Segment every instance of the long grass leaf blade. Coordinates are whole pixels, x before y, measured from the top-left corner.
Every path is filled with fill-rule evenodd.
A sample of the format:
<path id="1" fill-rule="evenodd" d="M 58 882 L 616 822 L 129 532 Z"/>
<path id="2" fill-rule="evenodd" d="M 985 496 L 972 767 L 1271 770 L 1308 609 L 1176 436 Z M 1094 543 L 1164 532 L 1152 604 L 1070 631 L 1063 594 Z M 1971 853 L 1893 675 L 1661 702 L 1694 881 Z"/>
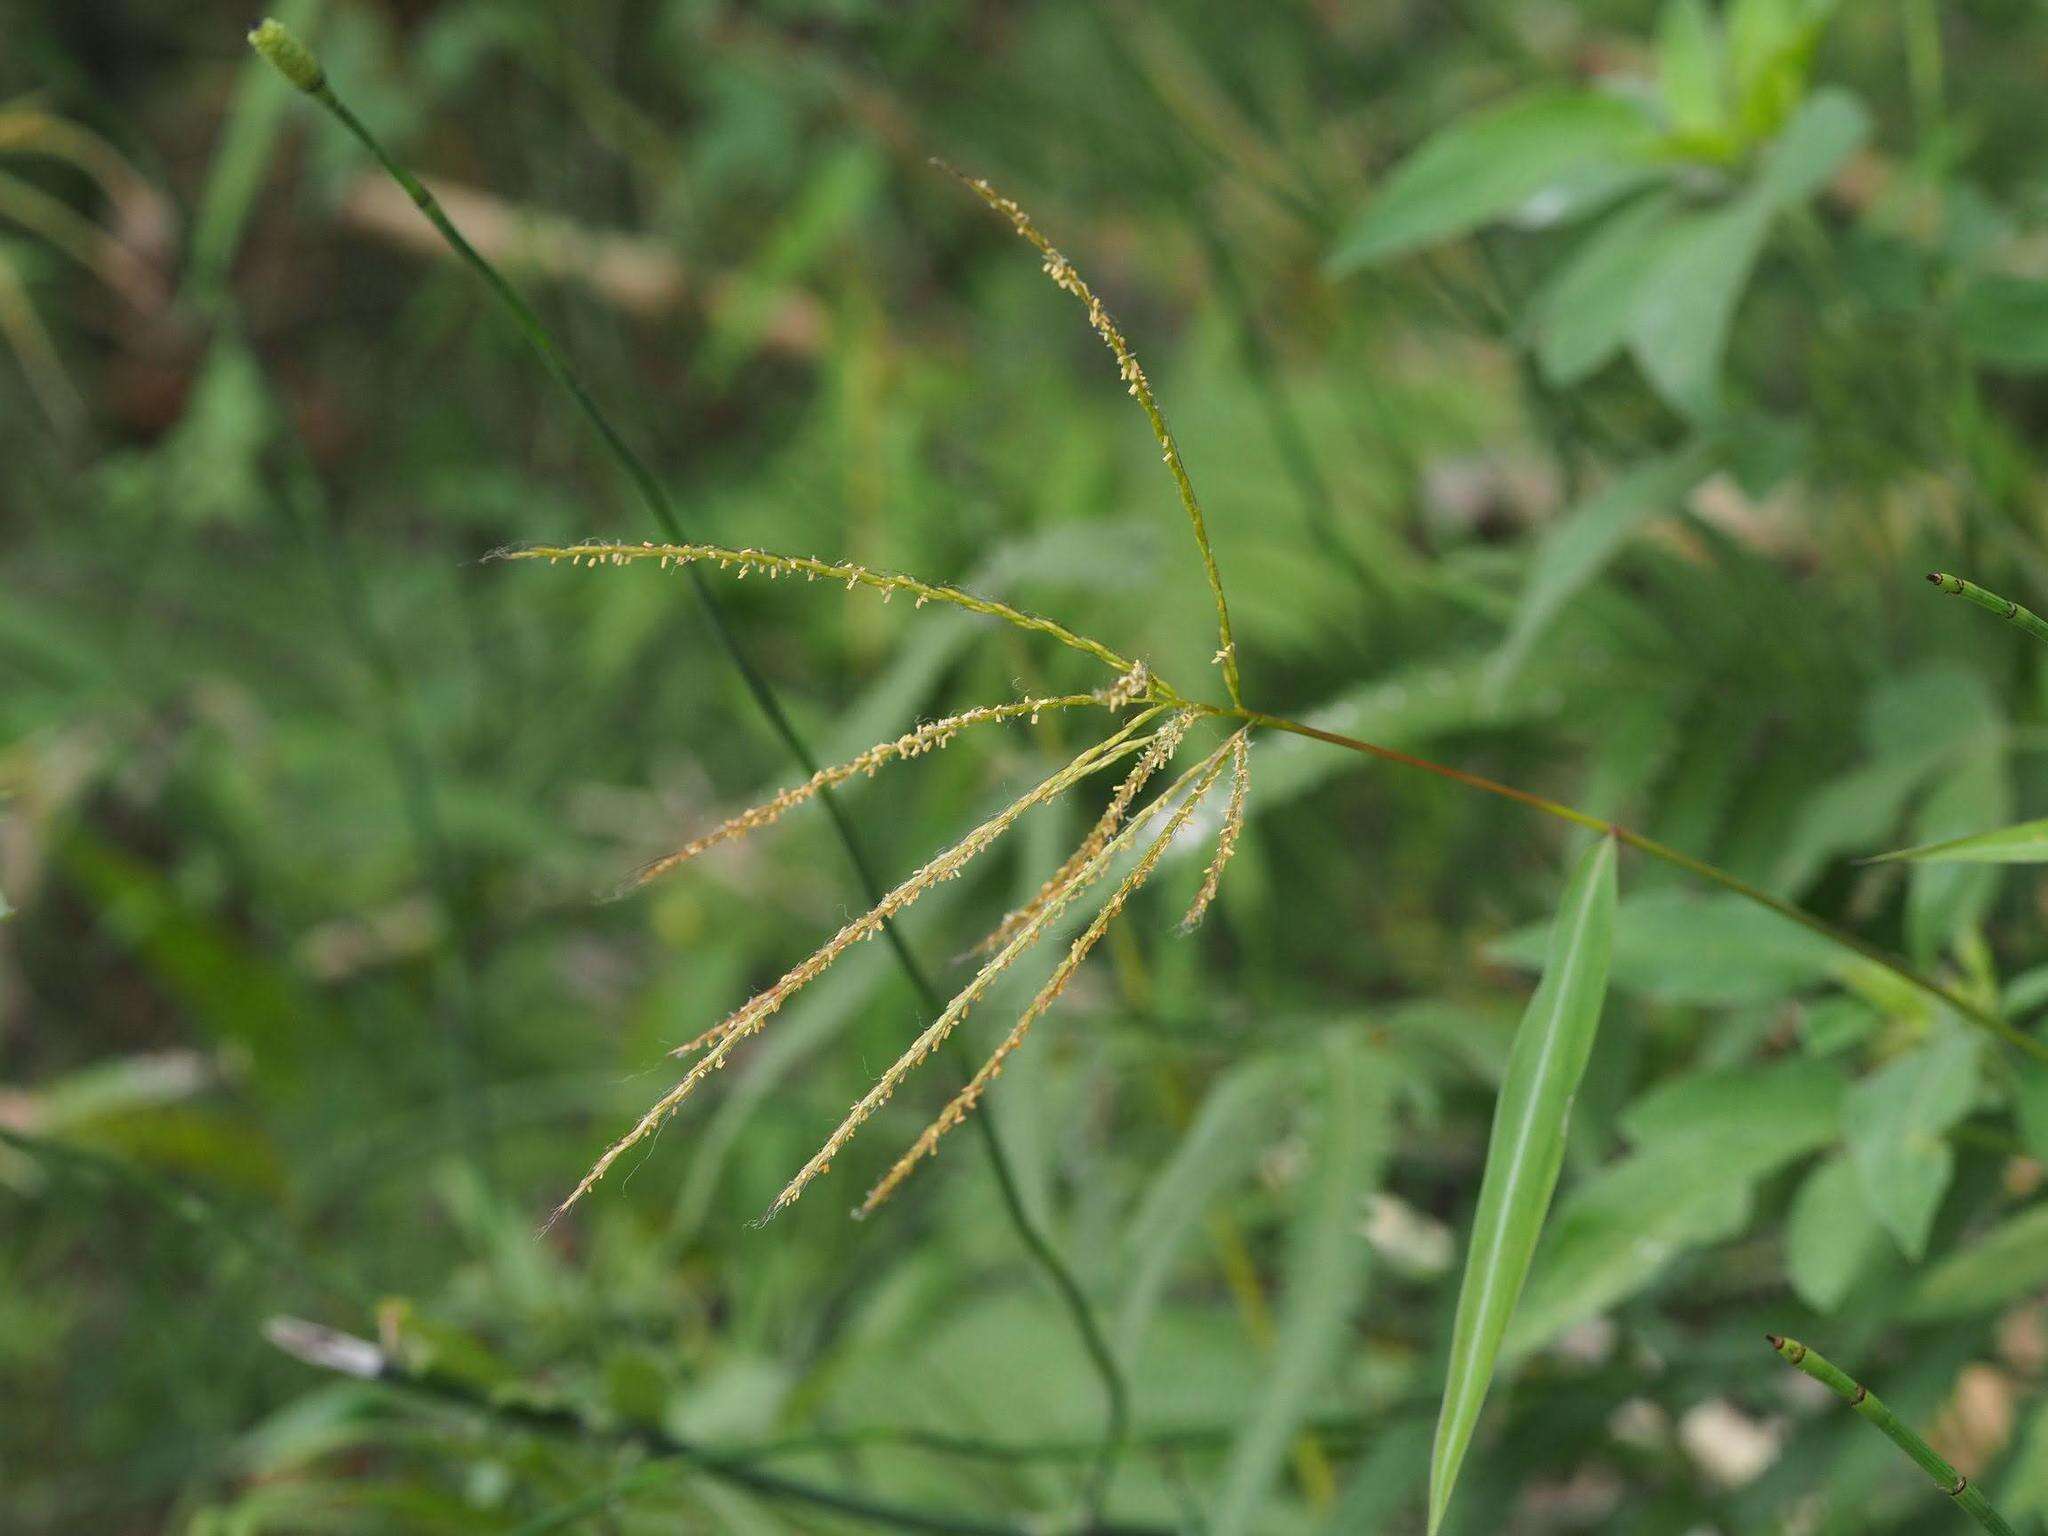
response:
<path id="1" fill-rule="evenodd" d="M 1606 836 L 1587 851 L 1572 874 L 1556 921 L 1544 974 L 1519 1027 L 1498 1100 L 1471 1244 L 1461 1285 L 1445 1391 L 1432 1454 L 1429 1529 L 1434 1534 L 1442 1520 L 1487 1391 L 1504 1336 L 1532 1259 L 1558 1177 L 1572 1101 L 1588 1060 L 1606 992 L 1616 899 L 1616 843 Z"/>
<path id="2" fill-rule="evenodd" d="M 1876 863 L 1904 861 L 2021 864 L 2048 863 L 2048 819 L 2041 819 L 1953 839 L 1885 853 L 1864 862 Z"/>

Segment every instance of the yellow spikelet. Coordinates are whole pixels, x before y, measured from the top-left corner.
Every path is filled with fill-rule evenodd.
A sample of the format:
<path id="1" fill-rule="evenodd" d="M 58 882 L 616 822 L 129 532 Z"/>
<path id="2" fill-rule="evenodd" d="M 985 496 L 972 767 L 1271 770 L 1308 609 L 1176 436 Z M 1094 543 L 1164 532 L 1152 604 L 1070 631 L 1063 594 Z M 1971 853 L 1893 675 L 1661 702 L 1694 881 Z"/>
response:
<path id="1" fill-rule="evenodd" d="M 1007 914 L 996 929 L 977 944 L 972 953 L 987 953 L 1006 942 L 1019 930 L 1101 850 L 1120 827 L 1127 812 L 1148 780 L 1173 757 L 1195 716 L 1183 712 L 1163 727 L 1129 774 L 1118 787 L 1094 827 L 1025 905 Z"/>
<path id="2" fill-rule="evenodd" d="M 969 1081 L 869 1193 L 856 1213 L 863 1218 L 885 1201 L 922 1160 L 936 1150 L 939 1140 L 972 1112 L 987 1087 L 1001 1071 L 1007 1057 L 1019 1047 L 1035 1022 L 1051 1007 L 1131 897 L 1151 875 L 1161 857 L 1221 775 L 1230 743 L 1211 755 L 1196 771 L 1202 774 L 1134 868 L 1123 879 L 1021 1015 L 1015 1025 Z M 1163 796 L 1141 819 L 1146 820 L 1170 798 Z"/>
<path id="3" fill-rule="evenodd" d="M 1190 930 L 1199 923 L 1217 895 L 1224 870 L 1234 852 L 1242 831 L 1246 798 L 1249 785 L 1249 727 L 1237 731 L 1230 739 L 1233 781 L 1224 820 L 1212 859 L 1197 894 L 1182 921 L 1183 931 Z"/>
<path id="4" fill-rule="evenodd" d="M 496 551 L 492 559 L 570 561 L 573 565 L 618 566 L 651 559 L 664 567 L 710 562 L 725 570 L 736 567 L 742 579 L 749 571 L 762 571 L 772 578 L 787 574 L 845 582 L 849 590 L 860 585 L 883 593 L 885 601 L 898 591 L 912 596 L 918 608 L 934 600 L 1007 622 L 1019 628 L 1046 635 L 1098 659 L 1126 677 L 1134 673 L 1144 677 L 1141 667 L 1102 644 L 1050 619 L 948 585 L 932 583 L 905 574 L 871 570 L 856 564 L 707 544 L 666 544 L 589 541 L 571 545 L 518 547 Z"/>
<path id="5" fill-rule="evenodd" d="M 1031 808 L 1056 797 L 1081 779 L 1141 750 L 1150 739 L 1134 735 L 1162 710 L 1157 707 L 1140 713 L 1114 735 L 1088 749 L 928 863 L 887 894 L 875 907 L 842 927 L 829 941 L 710 1031 L 678 1052 L 710 1047 L 671 1090 L 656 1102 L 626 1135 L 610 1146 L 548 1220 L 549 1227 L 588 1192 L 626 1151 L 656 1131 L 710 1073 L 721 1068 L 736 1044 L 760 1029 L 791 998 L 855 944 L 883 930 L 884 923 L 938 883 L 957 877 L 970 861 L 992 844 Z"/>
<path id="6" fill-rule="evenodd" d="M 810 779 L 740 813 L 673 852 L 644 865 L 618 887 L 613 896 L 624 896 L 718 845 L 770 825 L 792 809 L 828 789 L 864 773 L 871 776 L 886 764 L 944 748 L 963 730 L 976 725 L 1027 717 L 1035 722 L 1042 711 L 1103 704 L 1110 689 L 1093 693 L 1024 699 L 1001 705 L 979 707 L 919 726 L 897 738 L 877 744 L 847 762 L 819 770 Z"/>
<path id="7" fill-rule="evenodd" d="M 772 1203 L 770 1217 L 794 1202 L 871 1116 L 886 1103 L 907 1076 L 949 1036 L 987 989 L 1040 935 L 1074 897 L 1102 874 L 1112 857 L 1142 829 L 1154 811 L 1180 793 L 1193 778 L 1220 767 L 1221 749 L 1183 775 L 1151 808 L 1134 820 L 1058 893 L 998 952 L 987 961 L 853 1107 L 824 1143 Z"/>

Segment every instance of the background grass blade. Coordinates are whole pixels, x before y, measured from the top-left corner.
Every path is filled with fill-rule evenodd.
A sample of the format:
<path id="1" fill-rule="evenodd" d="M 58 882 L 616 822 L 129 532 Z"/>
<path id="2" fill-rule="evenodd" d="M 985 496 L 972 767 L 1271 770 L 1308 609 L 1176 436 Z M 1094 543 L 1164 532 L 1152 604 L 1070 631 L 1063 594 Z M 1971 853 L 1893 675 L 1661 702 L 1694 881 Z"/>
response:
<path id="1" fill-rule="evenodd" d="M 1210 1531 L 1213 1536 L 1239 1536 L 1251 1529 L 1317 1390 L 1334 1374 L 1346 1321 L 1358 1303 L 1367 1250 L 1357 1226 L 1364 1194 L 1373 1186 L 1390 1145 L 1392 1075 L 1384 1059 L 1368 1055 L 1350 1040 L 1334 1038 L 1325 1054 L 1327 1075 L 1323 1125 L 1317 1150 L 1318 1177 L 1311 1198 L 1295 1224 L 1274 1351 L 1262 1388 L 1232 1448 Z"/>
<path id="2" fill-rule="evenodd" d="M 1555 926 L 1544 976 L 1521 1022 L 1497 1104 L 1471 1244 L 1460 1290 L 1451 1354 L 1431 1465 L 1429 1530 L 1439 1528 L 1483 1403 L 1507 1325 L 1531 1262 L 1559 1173 L 1571 1104 L 1589 1056 L 1606 990 L 1616 897 L 1615 842 L 1603 837 L 1582 857 L 1569 882 Z"/>

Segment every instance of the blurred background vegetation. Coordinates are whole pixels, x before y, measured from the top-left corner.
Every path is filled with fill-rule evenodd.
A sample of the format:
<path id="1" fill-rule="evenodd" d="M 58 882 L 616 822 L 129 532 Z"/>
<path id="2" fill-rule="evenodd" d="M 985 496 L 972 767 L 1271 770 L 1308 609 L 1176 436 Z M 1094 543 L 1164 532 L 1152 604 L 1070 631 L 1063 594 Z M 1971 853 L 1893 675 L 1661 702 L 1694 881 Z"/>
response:
<path id="1" fill-rule="evenodd" d="M 232 6 L 14 1 L 0 57 L 0 1524 L 10 1531 L 872 1530 L 732 1467 L 1003 1528 L 1074 1529 L 1102 1416 L 1098 1382 L 966 1140 L 862 1225 L 843 1210 L 943 1098 L 921 1084 L 789 1215 L 749 1225 L 918 1019 L 916 999 L 874 945 L 805 997 L 637 1162 L 544 1238 L 539 1218 L 669 1079 L 663 1055 L 811 949 L 858 901 L 842 851 L 812 812 L 621 903 L 594 900 L 624 872 L 794 776 L 673 575 L 479 564 L 507 542 L 648 534 L 625 488 L 485 296 L 351 142 L 249 56 Z M 926 161 L 940 154 L 1016 195 L 1105 295 L 1149 367 L 1208 508 L 1252 703 L 1477 769 L 1618 818 L 1825 914 L 2025 1019 L 2048 1000 L 2045 888 L 2025 871 L 1857 865 L 1856 856 L 2006 823 L 2048 805 L 2043 658 L 2024 636 L 1920 584 L 1935 565 L 2039 603 L 2048 355 L 2047 11 L 2026 1 L 1735 4 L 1723 38 L 1708 7 L 1616 0 L 1263 6 L 305 0 L 287 7 L 343 92 L 528 293 L 703 536 L 954 579 L 1057 614 L 1187 681 L 1207 676 L 1213 617 L 1156 449 L 1087 326 L 1012 235 Z M 1420 1532 L 1431 1427 L 1495 1087 L 1571 841 L 1521 810 L 1295 740 L 1259 742 L 1246 844 L 1203 931 L 1172 931 L 1201 863 L 1182 859 L 1103 950 L 988 1101 L 1032 1210 L 1080 1275 L 1135 1386 L 1137 1430 L 1108 1507 L 1154 1530 Z M 1546 1242 L 1448 1530 L 1898 1532 L 1960 1521 L 1890 1449 L 1767 1357 L 1764 1328 L 1799 1333 L 1876 1386 L 2022 1521 L 2048 1511 L 2048 1232 L 2037 1219 L 2048 1093 L 1898 985 L 1658 866 L 1625 860 L 1614 986 Z M 743 641 L 827 759 L 975 702 L 1100 682 L 1071 657 L 961 615 L 758 581 L 722 589 Z M 898 877 L 1075 744 L 1052 716 L 851 785 L 846 801 L 884 875 Z M 1058 862 L 1089 807 L 1048 814 L 906 924 L 939 971 Z M 1556 156 L 1555 123 L 1484 114 L 1598 84 L 1663 124 L 1655 186 Z M 321 1372 L 265 1342 L 279 1314 L 358 1334 L 447 1387 L 439 1401 Z"/>

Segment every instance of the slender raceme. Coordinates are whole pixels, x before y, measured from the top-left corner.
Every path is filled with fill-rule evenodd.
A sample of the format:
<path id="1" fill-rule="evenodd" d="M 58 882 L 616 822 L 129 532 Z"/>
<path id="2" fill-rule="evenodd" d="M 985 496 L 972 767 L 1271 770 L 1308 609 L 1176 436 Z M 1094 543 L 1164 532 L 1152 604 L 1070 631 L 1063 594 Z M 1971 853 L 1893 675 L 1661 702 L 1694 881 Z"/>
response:
<path id="1" fill-rule="evenodd" d="M 1227 603 L 1201 508 L 1178 447 L 1144 371 L 1117 324 L 1100 299 L 1063 254 L 1056 249 L 1015 201 L 1001 194 L 984 179 L 969 176 L 943 161 L 933 163 L 955 177 L 1012 224 L 1016 232 L 1040 253 L 1046 274 L 1061 288 L 1080 299 L 1087 309 L 1090 323 L 1112 351 L 1129 394 L 1139 403 L 1158 443 L 1194 536 L 1217 614 L 1220 644 L 1215 660 L 1221 666 L 1228 695 L 1233 705 L 1242 707 L 1238 663 Z"/>
<path id="2" fill-rule="evenodd" d="M 898 591 L 912 596 L 917 607 L 933 600 L 1006 621 L 1019 628 L 1042 633 L 1098 659 L 1122 675 L 1131 672 L 1136 664 L 1096 641 L 1047 618 L 946 585 L 932 583 L 901 573 L 875 571 L 855 564 L 706 544 L 636 544 L 611 541 L 589 541 L 575 545 L 524 547 L 499 551 L 494 558 L 620 565 L 639 560 L 656 560 L 662 567 L 712 562 L 723 568 L 738 565 L 742 578 L 750 570 L 764 571 L 771 579 L 786 574 L 844 582 L 848 587 L 865 586 L 882 592 L 885 600 Z"/>
<path id="3" fill-rule="evenodd" d="M 2048 643 L 2048 621 L 2012 600 L 2003 597 L 1965 579 L 1944 572 L 1929 572 L 1926 579 L 1944 592 L 1961 596 L 1996 614 L 2044 643 Z"/>
<path id="4" fill-rule="evenodd" d="M 1829 1361 L 1799 1341 L 1769 1333 L 1765 1336 L 1772 1349 L 1786 1362 L 1826 1386 L 1887 1437 L 1932 1480 L 1936 1487 L 1994 1536 L 2017 1536 L 2013 1529 L 1988 1502 L 1982 1492 L 1935 1451 L 1917 1432 L 1899 1418 L 1882 1400 Z"/>

